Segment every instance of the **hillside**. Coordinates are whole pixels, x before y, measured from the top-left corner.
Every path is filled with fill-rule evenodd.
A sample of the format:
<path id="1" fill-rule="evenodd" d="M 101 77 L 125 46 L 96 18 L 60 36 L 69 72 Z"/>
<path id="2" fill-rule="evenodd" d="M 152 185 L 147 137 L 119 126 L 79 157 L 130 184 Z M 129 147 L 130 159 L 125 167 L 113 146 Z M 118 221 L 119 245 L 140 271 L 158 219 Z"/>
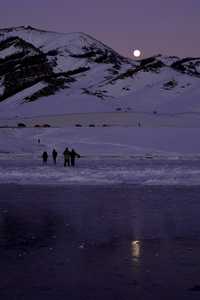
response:
<path id="1" fill-rule="evenodd" d="M 67 114 L 72 113 L 109 112 L 176 113 L 200 113 L 200 58 L 189 58 L 181 59 L 177 57 L 165 57 L 160 55 L 136 61 L 123 57 L 102 43 L 83 33 L 68 33 L 68 34 L 49 32 L 36 29 L 29 26 L 23 27 L 0 29 L 0 118 L 19 116 L 18 117 Z"/>

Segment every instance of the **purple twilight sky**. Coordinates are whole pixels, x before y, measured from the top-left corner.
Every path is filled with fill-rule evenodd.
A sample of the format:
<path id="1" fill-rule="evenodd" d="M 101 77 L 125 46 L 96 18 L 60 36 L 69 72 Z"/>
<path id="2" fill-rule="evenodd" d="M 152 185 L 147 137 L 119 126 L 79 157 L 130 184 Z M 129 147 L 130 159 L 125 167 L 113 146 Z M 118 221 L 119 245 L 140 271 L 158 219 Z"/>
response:
<path id="1" fill-rule="evenodd" d="M 200 0 L 98 0 L 5 0 L 1 0 L 0 11 L 0 28 L 23 25 L 29 25 L 43 29 L 64 32 L 82 31 L 89 34 L 113 48 L 120 53 L 126 56 L 131 56 L 132 49 L 137 48 L 141 49 L 145 57 L 160 53 L 169 55 L 188 56 L 200 56 L 200 39 L 199 35 L 200 21 Z"/>

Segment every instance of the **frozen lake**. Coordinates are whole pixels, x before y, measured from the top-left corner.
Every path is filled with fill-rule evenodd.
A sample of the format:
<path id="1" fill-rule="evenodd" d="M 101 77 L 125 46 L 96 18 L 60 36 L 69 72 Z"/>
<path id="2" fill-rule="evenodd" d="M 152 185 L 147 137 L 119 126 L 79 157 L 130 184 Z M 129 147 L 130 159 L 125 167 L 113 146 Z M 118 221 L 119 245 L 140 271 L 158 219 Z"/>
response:
<path id="1" fill-rule="evenodd" d="M 145 186 L 119 183 L 110 185 L 61 185 L 57 186 L 1 184 L 0 189 L 1 194 L 0 207 L 0 276 L 1 280 L 0 297 L 5 300 L 24 299 L 35 300 L 68 299 L 72 300 L 89 299 L 129 300 L 134 298 L 139 299 L 199 299 L 200 269 L 199 258 L 200 236 L 200 220 L 199 216 L 200 206 L 199 196 L 200 190 L 199 186 L 170 185 L 172 186 Z"/>
<path id="2" fill-rule="evenodd" d="M 109 185 L 118 184 L 161 185 L 200 185 L 200 160 L 198 156 L 185 157 L 177 156 L 166 158 L 147 156 L 119 157 L 84 157 L 77 161 L 76 168 L 63 168 L 63 159 L 60 155 L 58 159 L 58 164 L 54 167 L 51 156 L 46 167 L 42 165 L 41 159 L 30 154 L 26 155 L 23 154 L 18 156 L 5 154 L 5 158 L 1 157 L 0 162 L 0 183 L 34 184 L 62 185 L 64 186 L 73 184 L 84 185 Z M 8 155 L 10 159 L 8 161 Z"/>

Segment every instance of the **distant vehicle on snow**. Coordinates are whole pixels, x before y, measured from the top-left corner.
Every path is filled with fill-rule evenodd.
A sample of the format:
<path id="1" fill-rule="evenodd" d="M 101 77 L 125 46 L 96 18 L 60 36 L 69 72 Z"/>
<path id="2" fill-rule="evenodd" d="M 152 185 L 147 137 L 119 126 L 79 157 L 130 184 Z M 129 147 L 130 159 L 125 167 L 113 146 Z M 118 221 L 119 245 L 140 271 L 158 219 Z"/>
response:
<path id="1" fill-rule="evenodd" d="M 23 123 L 18 123 L 17 126 L 19 128 L 25 128 L 27 126 Z"/>

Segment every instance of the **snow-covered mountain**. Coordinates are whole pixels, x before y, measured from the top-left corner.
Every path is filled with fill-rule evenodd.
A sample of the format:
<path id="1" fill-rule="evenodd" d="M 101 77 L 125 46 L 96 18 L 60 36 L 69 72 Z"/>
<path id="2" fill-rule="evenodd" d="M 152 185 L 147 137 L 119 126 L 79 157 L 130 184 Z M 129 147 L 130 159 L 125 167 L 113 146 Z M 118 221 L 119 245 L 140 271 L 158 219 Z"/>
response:
<path id="1" fill-rule="evenodd" d="M 113 50 L 102 43 L 83 33 L 70 33 L 66 34 L 50 32 L 22 26 L 0 30 L 0 116 L 10 116 L 49 115 L 76 112 L 93 112 L 132 111 L 153 112 L 157 111 L 164 112 L 200 112 L 200 58 L 189 58 L 181 59 L 177 57 L 165 57 L 160 55 L 136 61 L 123 57 Z"/>

